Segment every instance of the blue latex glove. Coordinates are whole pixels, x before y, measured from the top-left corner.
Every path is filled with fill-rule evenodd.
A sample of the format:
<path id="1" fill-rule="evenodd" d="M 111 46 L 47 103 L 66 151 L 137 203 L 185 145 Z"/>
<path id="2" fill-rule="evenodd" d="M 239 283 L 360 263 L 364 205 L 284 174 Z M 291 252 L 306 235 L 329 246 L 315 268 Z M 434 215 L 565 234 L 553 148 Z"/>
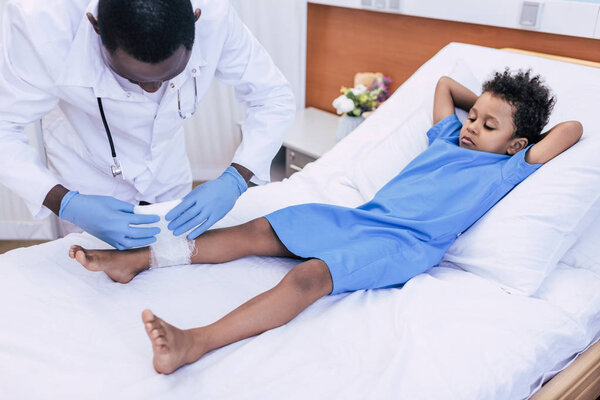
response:
<path id="1" fill-rule="evenodd" d="M 160 216 L 152 215 L 133 214 L 134 205 L 121 201 L 109 196 L 86 195 L 80 194 L 76 191 L 70 191 L 62 198 L 59 214 L 59 218 L 72 222 L 87 232 L 120 250 L 136 247 L 146 246 L 156 241 L 156 236 L 160 231 L 159 227 L 134 227 L 129 225 L 154 223 L 160 220 Z"/>
<path id="2" fill-rule="evenodd" d="M 215 223 L 221 219 L 233 206 L 238 198 L 248 187 L 244 179 L 234 167 L 229 166 L 221 176 L 214 180 L 210 181 L 198 186 L 182 199 L 182 202 L 176 206 L 166 214 L 165 219 L 170 222 L 167 228 L 174 231 L 174 235 L 178 236 L 197 226 L 187 237 L 191 241 L 203 233 Z"/>

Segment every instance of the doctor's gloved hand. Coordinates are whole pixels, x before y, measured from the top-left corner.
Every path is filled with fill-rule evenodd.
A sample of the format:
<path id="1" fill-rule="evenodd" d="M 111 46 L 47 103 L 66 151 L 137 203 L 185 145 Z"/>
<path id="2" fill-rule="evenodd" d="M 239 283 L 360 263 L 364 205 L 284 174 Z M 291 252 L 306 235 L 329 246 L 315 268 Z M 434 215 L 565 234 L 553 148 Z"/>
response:
<path id="1" fill-rule="evenodd" d="M 157 227 L 135 227 L 130 225 L 155 223 L 159 221 L 160 217 L 156 215 L 133 214 L 134 205 L 121 201 L 109 196 L 87 195 L 80 194 L 76 191 L 70 191 L 62 198 L 59 214 L 59 218 L 72 222 L 87 232 L 120 250 L 136 247 L 146 246 L 156 241 L 156 236 L 161 230 Z"/>
<path id="2" fill-rule="evenodd" d="M 230 165 L 221 176 L 214 180 L 205 183 L 198 186 L 182 199 L 181 203 L 176 206 L 166 214 L 165 219 L 170 222 L 167 228 L 173 231 L 174 235 L 178 236 L 196 227 L 187 237 L 189 240 L 193 240 L 204 232 L 231 210 L 239 196 L 248 188 L 246 181 L 234 167 Z"/>

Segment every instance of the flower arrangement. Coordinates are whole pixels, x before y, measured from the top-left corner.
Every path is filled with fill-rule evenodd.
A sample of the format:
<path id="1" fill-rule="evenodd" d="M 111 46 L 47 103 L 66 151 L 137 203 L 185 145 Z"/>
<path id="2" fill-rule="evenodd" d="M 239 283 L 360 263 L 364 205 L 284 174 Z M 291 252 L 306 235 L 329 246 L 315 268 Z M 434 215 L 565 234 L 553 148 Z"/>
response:
<path id="1" fill-rule="evenodd" d="M 355 77 L 355 87 L 349 88 L 342 86 L 339 92 L 343 93 L 332 102 L 338 114 L 345 114 L 349 116 L 361 116 L 366 117 L 389 97 L 389 85 L 391 82 L 391 78 L 384 76 L 380 73 L 358 73 Z"/>

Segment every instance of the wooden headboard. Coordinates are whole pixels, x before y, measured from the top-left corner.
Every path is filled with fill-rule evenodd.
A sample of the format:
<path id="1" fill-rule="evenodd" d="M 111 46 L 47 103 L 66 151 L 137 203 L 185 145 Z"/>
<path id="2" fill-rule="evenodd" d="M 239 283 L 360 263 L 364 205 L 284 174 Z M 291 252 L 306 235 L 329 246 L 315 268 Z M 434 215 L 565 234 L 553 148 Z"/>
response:
<path id="1" fill-rule="evenodd" d="M 352 86 L 355 72 L 382 72 L 393 79 L 392 91 L 407 79 L 424 63 L 450 42 L 461 42 L 496 48 L 509 47 L 600 62 L 600 40 L 489 26 L 338 7 L 308 3 L 307 24 L 306 106 L 333 112 L 332 101 L 338 96 L 341 85 Z"/>

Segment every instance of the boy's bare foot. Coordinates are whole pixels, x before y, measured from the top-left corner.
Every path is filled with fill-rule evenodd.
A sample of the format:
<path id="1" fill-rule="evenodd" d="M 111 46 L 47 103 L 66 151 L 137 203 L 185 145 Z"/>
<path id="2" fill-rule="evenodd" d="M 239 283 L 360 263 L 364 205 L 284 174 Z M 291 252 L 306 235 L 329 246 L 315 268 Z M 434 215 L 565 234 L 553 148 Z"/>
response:
<path id="1" fill-rule="evenodd" d="M 181 330 L 169 324 L 157 317 L 149 310 L 143 310 L 142 317 L 146 331 L 151 341 L 154 355 L 153 360 L 153 364 L 156 371 L 163 374 L 169 374 L 183 366 L 195 362 L 206 352 L 198 338 L 198 329 L 192 330 Z"/>
<path id="2" fill-rule="evenodd" d="M 69 250 L 69 257 L 75 259 L 87 269 L 91 271 L 103 271 L 114 281 L 121 283 L 127 283 L 133 279 L 138 273 L 148 269 L 150 253 L 148 248 L 133 249 L 124 251 L 112 250 L 89 250 L 77 245 L 72 245 Z"/>

